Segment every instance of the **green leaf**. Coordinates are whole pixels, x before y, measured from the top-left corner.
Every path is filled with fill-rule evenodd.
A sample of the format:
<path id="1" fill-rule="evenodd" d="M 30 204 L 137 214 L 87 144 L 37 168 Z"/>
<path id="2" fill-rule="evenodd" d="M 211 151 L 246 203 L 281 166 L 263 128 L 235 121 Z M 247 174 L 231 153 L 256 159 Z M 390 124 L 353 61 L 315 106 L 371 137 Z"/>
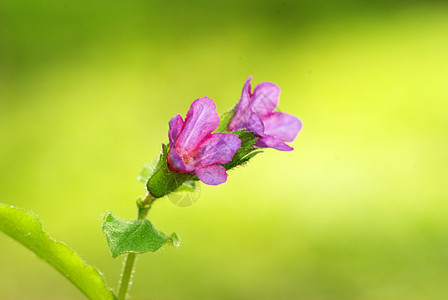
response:
<path id="1" fill-rule="evenodd" d="M 176 173 L 172 172 L 168 169 L 167 162 L 167 157 L 169 146 L 162 143 L 162 148 L 158 162 L 153 173 L 150 177 L 146 184 L 147 189 L 154 197 L 159 198 L 164 196 L 174 191 L 187 181 L 193 180 L 195 179 L 195 175 L 188 173 Z"/>
<path id="2" fill-rule="evenodd" d="M 77 253 L 62 242 L 56 241 L 50 237 L 48 233 L 44 231 L 38 217 L 31 211 L 15 207 L 0 203 L 0 230 L 26 247 L 52 266 L 76 286 L 90 299 L 117 299 L 111 290 L 107 288 L 103 276 L 97 269 L 87 265 Z"/>
<path id="3" fill-rule="evenodd" d="M 227 132 L 227 129 L 229 124 L 235 113 L 236 109 L 236 105 L 234 105 L 234 106 L 220 115 L 220 123 L 218 127 L 215 131 L 216 132 Z"/>
<path id="4" fill-rule="evenodd" d="M 106 234 L 108 243 L 111 251 L 114 258 L 121 254 L 128 253 L 138 253 L 155 252 L 165 244 L 169 243 L 177 247 L 180 245 L 180 241 L 177 235 L 174 233 L 168 236 L 156 230 L 153 226 L 150 221 L 146 219 L 142 220 L 127 221 L 117 218 L 111 214 L 108 214 L 105 218 L 102 225 L 102 231 Z"/>

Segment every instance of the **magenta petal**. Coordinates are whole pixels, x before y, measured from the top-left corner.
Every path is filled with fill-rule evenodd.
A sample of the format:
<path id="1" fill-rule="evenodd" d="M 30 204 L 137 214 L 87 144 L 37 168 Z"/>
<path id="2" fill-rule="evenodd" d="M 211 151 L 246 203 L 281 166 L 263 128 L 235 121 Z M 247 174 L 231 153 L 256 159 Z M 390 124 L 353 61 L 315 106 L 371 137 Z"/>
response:
<path id="1" fill-rule="evenodd" d="M 262 82 L 255 87 L 251 101 L 250 106 L 254 112 L 261 116 L 264 116 L 274 111 L 274 109 L 278 106 L 280 94 L 280 88 L 276 85 L 270 82 Z"/>
<path id="2" fill-rule="evenodd" d="M 244 124 L 242 128 L 237 128 L 240 129 L 244 128 L 248 131 L 251 131 L 260 136 L 264 136 L 265 128 L 264 129 L 264 124 L 262 120 L 259 115 L 258 115 L 251 110 L 248 110 L 245 117 L 246 119 Z"/>
<path id="3" fill-rule="evenodd" d="M 280 112 L 275 112 L 263 118 L 263 122 L 265 127 L 264 132 L 267 135 L 269 135 L 286 142 L 291 142 L 295 139 L 302 127 L 302 123 L 301 120 L 294 116 L 286 113 Z"/>
<path id="4" fill-rule="evenodd" d="M 256 141 L 255 146 L 263 148 L 273 148 L 282 151 L 292 151 L 294 148 L 288 145 L 284 142 L 274 137 L 270 136 L 266 136 L 260 138 Z"/>
<path id="5" fill-rule="evenodd" d="M 260 136 L 264 136 L 264 125 L 262 119 L 255 113 L 249 108 L 241 118 L 238 122 L 231 126 L 228 127 L 229 131 L 236 131 L 241 129 L 245 129 L 247 131 L 251 131 Z"/>
<path id="6" fill-rule="evenodd" d="M 178 137 L 176 144 L 176 149 L 182 157 L 184 153 L 189 153 L 196 149 L 205 137 L 218 127 L 220 120 L 216 110 L 216 106 L 212 99 L 206 97 L 197 99 L 193 102 L 187 114 L 185 121 L 183 130 Z"/>
<path id="7" fill-rule="evenodd" d="M 227 179 L 227 175 L 226 170 L 223 166 L 219 165 L 215 164 L 217 165 L 212 165 L 202 168 L 196 168 L 195 172 L 198 178 L 204 183 L 210 185 L 218 185 L 224 183 Z"/>
<path id="8" fill-rule="evenodd" d="M 243 87 L 242 93 L 239 103 L 238 101 L 238 105 L 237 110 L 243 111 L 247 109 L 249 107 L 250 103 L 250 99 L 252 95 L 251 92 L 251 84 L 252 76 L 249 76 L 245 83 Z"/>
<path id="9" fill-rule="evenodd" d="M 190 172 L 194 171 L 195 167 L 191 165 L 185 164 L 182 159 L 179 155 L 174 148 L 170 148 L 169 152 L 168 153 L 167 162 L 168 164 L 174 172 L 182 173 L 185 172 Z"/>
<path id="10" fill-rule="evenodd" d="M 242 94 L 240 99 L 238 102 L 236 110 L 234 116 L 233 116 L 228 128 L 229 131 L 236 131 L 236 130 L 244 128 L 241 124 L 245 124 L 245 118 L 246 112 L 249 108 L 251 96 L 251 84 L 252 76 L 249 76 L 245 83 L 243 87 Z"/>
<path id="11" fill-rule="evenodd" d="M 237 135 L 225 133 L 214 133 L 207 137 L 200 146 L 198 150 L 195 154 L 195 161 L 194 163 L 197 168 L 199 168 L 219 163 L 222 164 L 229 162 L 232 159 L 236 152 L 241 146 L 241 141 Z"/>
<path id="12" fill-rule="evenodd" d="M 184 124 L 182 117 L 179 115 L 175 115 L 169 122 L 169 139 L 171 147 L 174 147 L 176 141 L 183 128 Z"/>

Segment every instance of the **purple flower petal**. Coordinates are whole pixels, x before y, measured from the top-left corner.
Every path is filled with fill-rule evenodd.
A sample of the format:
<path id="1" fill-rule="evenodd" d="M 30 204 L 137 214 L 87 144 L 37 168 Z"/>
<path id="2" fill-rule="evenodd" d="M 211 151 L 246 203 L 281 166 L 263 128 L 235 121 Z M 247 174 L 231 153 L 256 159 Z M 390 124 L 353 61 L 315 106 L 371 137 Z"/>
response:
<path id="1" fill-rule="evenodd" d="M 238 109 L 241 111 L 243 111 L 249 108 L 252 95 L 251 90 L 251 84 L 252 76 L 249 76 L 245 83 L 243 87 L 241 98 L 239 102 L 238 103 Z"/>
<path id="2" fill-rule="evenodd" d="M 169 140 L 171 147 L 174 147 L 176 141 L 184 126 L 184 123 L 182 117 L 179 115 L 175 115 L 169 122 Z"/>
<path id="3" fill-rule="evenodd" d="M 238 129 L 240 129 L 244 128 L 248 131 L 251 131 L 260 136 L 264 136 L 264 132 L 265 130 L 264 126 L 263 121 L 260 116 L 255 113 L 251 110 L 249 109 L 247 112 L 246 116 L 247 118 L 246 122 L 243 127 Z"/>
<path id="4" fill-rule="evenodd" d="M 242 94 L 237 106 L 234 116 L 233 116 L 231 121 L 229 124 L 229 131 L 235 131 L 239 129 L 246 128 L 240 126 L 245 123 L 247 119 L 246 114 L 246 113 L 249 109 L 249 107 L 251 99 L 251 84 L 252 76 L 249 76 L 249 77 L 246 81 L 243 87 Z"/>
<path id="5" fill-rule="evenodd" d="M 274 109 L 278 106 L 280 94 L 280 88 L 276 85 L 270 82 L 262 82 L 255 87 L 251 101 L 250 106 L 254 112 L 261 116 L 264 116 L 274 111 Z"/>
<path id="6" fill-rule="evenodd" d="M 264 133 L 286 142 L 291 142 L 295 139 L 302 127 L 302 123 L 301 120 L 294 116 L 286 113 L 280 112 L 274 112 L 263 118 L 263 122 L 265 127 Z"/>
<path id="7" fill-rule="evenodd" d="M 180 133 L 176 142 L 176 149 L 181 156 L 187 155 L 193 151 L 199 146 L 203 139 L 218 127 L 220 120 L 216 110 L 216 106 L 212 99 L 206 97 L 197 99 L 193 102 L 187 114 L 182 132 Z"/>
<path id="8" fill-rule="evenodd" d="M 282 151 L 292 151 L 294 148 L 288 145 L 284 142 L 272 136 L 266 136 L 260 138 L 256 141 L 255 146 L 263 148 L 273 148 Z"/>
<path id="9" fill-rule="evenodd" d="M 241 129 L 245 129 L 247 131 L 251 131 L 260 136 L 264 136 L 264 130 L 265 130 L 263 122 L 261 118 L 249 108 L 242 117 L 239 121 L 239 122 L 234 124 L 227 129 L 230 131 L 236 131 Z"/>
<path id="10" fill-rule="evenodd" d="M 232 159 L 236 152 L 241 146 L 241 141 L 237 135 L 225 133 L 213 133 L 203 141 L 195 155 L 194 165 L 199 168 L 219 163 L 223 164 L 228 162 Z"/>
<path id="11" fill-rule="evenodd" d="M 226 170 L 223 166 L 219 165 L 215 164 L 217 165 L 212 165 L 201 168 L 196 168 L 195 172 L 198 178 L 204 183 L 210 185 L 218 185 L 224 183 L 227 179 L 227 175 Z"/>
<path id="12" fill-rule="evenodd" d="M 180 156 L 176 151 L 174 147 L 170 147 L 170 149 L 168 153 L 167 162 L 169 167 L 174 171 L 178 173 L 189 172 L 193 172 L 195 168 L 194 166 L 187 164 L 185 164 Z"/>

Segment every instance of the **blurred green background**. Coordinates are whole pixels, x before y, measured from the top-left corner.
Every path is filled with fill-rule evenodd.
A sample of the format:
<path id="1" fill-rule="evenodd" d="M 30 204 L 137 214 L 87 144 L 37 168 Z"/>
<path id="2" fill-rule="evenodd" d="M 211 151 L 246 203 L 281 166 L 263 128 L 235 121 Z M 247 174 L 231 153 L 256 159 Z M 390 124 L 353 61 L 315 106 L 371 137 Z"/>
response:
<path id="1" fill-rule="evenodd" d="M 248 166 L 231 172 L 227 183 L 217 187 L 203 185 L 200 199 L 191 207 L 181 208 L 164 199 L 157 202 L 149 216 L 157 228 L 165 232 L 177 231 L 183 241 L 179 250 L 168 246 L 156 254 L 140 255 L 131 294 L 136 299 L 447 299 L 448 291 L 448 116 L 448 5 L 442 1 L 213 1 L 33 1 L 1 0 L 0 9 L 0 202 L 35 210 L 48 231 L 71 246 L 91 264 L 102 270 L 110 286 L 116 287 L 123 259 L 112 259 L 100 228 L 103 213 L 110 211 L 123 218 L 135 218 L 135 198 L 145 192 L 135 179 L 143 163 L 151 162 L 167 139 L 168 121 L 175 113 L 185 115 L 193 100 L 207 95 L 216 101 L 220 113 L 236 103 L 246 77 L 254 75 L 254 82 L 271 81 L 283 88 L 279 109 L 301 117 L 305 127 L 293 144 L 295 151 L 287 153 L 269 150 L 254 159 Z M 63 277 L 16 242 L 0 234 L 0 299 L 83 299 L 83 295 Z"/>

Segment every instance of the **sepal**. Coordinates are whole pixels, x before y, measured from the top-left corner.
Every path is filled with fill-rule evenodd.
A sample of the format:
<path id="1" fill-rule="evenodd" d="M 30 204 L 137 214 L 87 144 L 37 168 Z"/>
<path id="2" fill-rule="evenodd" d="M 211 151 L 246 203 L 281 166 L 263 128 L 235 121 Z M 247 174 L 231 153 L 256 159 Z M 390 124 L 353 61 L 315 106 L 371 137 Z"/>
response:
<path id="1" fill-rule="evenodd" d="M 186 182 L 189 181 L 194 180 L 196 176 L 194 174 L 186 173 L 176 173 L 172 172 L 168 169 L 167 162 L 167 158 L 169 146 L 165 144 L 162 144 L 162 148 L 159 159 L 152 173 L 147 181 L 146 185 L 147 191 L 156 198 L 162 197 L 176 190 Z"/>
<path id="2" fill-rule="evenodd" d="M 231 133 L 236 134 L 241 141 L 241 147 L 235 154 L 231 161 L 223 165 L 227 170 L 231 169 L 237 166 L 242 165 L 248 162 L 252 158 L 256 155 L 263 152 L 254 147 L 255 142 L 259 139 L 252 132 L 242 129 L 235 132 L 228 132 Z"/>
<path id="3" fill-rule="evenodd" d="M 144 185 L 146 186 L 146 184 L 150 177 L 154 171 L 158 162 L 156 159 L 152 164 L 144 164 L 137 179 L 140 182 Z"/>
<path id="4" fill-rule="evenodd" d="M 236 111 L 236 105 L 234 105 L 234 106 L 220 115 L 220 123 L 218 127 L 215 131 L 216 132 L 226 132 L 228 131 L 228 127 Z"/>
<path id="5" fill-rule="evenodd" d="M 231 161 L 225 164 L 221 164 L 228 170 L 229 170 L 237 166 L 243 165 L 256 155 L 263 152 L 254 147 L 255 142 L 259 139 L 257 138 L 252 131 L 247 131 L 243 129 L 233 132 L 228 130 L 229 125 L 236 111 L 237 105 L 234 106 L 220 115 L 220 123 L 218 127 L 215 131 L 218 132 L 222 132 L 236 134 L 241 141 L 241 147 L 235 154 Z"/>

